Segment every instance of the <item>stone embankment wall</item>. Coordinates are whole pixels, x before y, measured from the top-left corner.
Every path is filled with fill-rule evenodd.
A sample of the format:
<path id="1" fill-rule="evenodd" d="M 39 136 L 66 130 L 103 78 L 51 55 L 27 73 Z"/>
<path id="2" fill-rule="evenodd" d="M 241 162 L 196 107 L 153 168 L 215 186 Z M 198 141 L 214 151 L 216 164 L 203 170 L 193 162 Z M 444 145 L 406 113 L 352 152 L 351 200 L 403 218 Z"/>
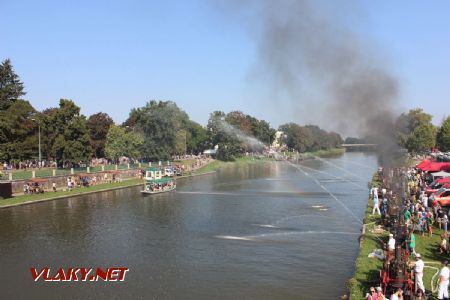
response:
<path id="1" fill-rule="evenodd" d="M 111 172 L 107 171 L 94 173 L 90 176 L 96 176 L 96 182 L 99 183 L 111 182 L 114 173 L 116 180 L 123 180 L 123 179 L 139 177 L 141 173 L 139 169 L 131 169 L 129 170 L 123 170 Z M 42 185 L 46 191 L 51 190 L 53 182 L 56 182 L 57 189 L 66 188 L 67 186 L 67 180 L 69 177 L 75 179 L 75 182 L 79 182 L 78 181 L 79 176 L 76 174 L 72 175 L 67 175 L 42 178 L 48 181 L 42 183 Z M 12 181 L 12 193 L 23 193 L 23 189 L 25 184 L 31 180 L 29 179 L 25 180 L 20 180 Z M 107 176 L 105 179 L 105 173 Z"/>

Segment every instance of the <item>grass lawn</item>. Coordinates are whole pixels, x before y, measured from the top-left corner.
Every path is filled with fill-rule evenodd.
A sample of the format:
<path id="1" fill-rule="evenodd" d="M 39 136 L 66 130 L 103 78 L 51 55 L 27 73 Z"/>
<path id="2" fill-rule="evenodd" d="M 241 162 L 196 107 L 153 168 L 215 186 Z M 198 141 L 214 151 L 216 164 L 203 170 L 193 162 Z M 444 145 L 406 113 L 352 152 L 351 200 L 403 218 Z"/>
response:
<path id="1" fill-rule="evenodd" d="M 80 187 L 76 188 L 71 191 L 59 191 L 55 192 L 51 191 L 46 191 L 45 193 L 41 194 L 22 195 L 7 199 L 0 199 L 0 207 L 23 203 L 43 200 L 57 198 L 79 195 L 103 190 L 112 189 L 137 185 L 142 184 L 142 179 L 134 178 L 133 179 L 125 180 L 121 182 L 100 184 L 93 186 L 85 188 L 86 187 Z"/>
<path id="2" fill-rule="evenodd" d="M 350 299 L 364 299 L 365 294 L 368 292 L 370 287 L 379 285 L 380 281 L 380 271 L 383 265 L 382 261 L 376 258 L 369 258 L 368 255 L 375 249 L 382 249 L 381 241 L 374 236 L 370 231 L 375 224 L 366 225 L 366 232 L 362 239 L 360 252 L 356 261 L 356 267 L 354 277 L 350 279 L 348 284 L 350 293 Z M 426 235 L 422 237 L 418 232 L 415 232 L 416 240 L 416 252 L 421 254 L 426 266 L 424 272 L 424 284 L 428 294 L 431 289 L 431 280 L 436 270 L 428 267 L 441 268 L 440 262 L 444 260 L 450 260 L 449 255 L 442 255 L 439 253 L 438 246 L 440 239 L 440 235 L 444 232 L 435 226 L 433 229 L 433 235 L 430 237 Z M 367 224 L 378 221 L 381 218 L 377 215 L 372 215 L 372 200 L 369 199 L 367 208 L 365 214 L 365 218 L 364 223 Z M 378 237 L 387 242 L 387 233 Z M 374 183 L 379 182 L 376 174 L 373 179 Z M 437 299 L 436 292 L 431 299 Z M 436 284 L 433 286 L 436 288 Z"/>
<path id="3" fill-rule="evenodd" d="M 326 150 L 321 150 L 313 152 L 299 153 L 302 155 L 306 157 L 314 156 L 325 157 L 343 154 L 345 152 L 345 148 L 334 148 Z"/>
<path id="4" fill-rule="evenodd" d="M 191 173 L 194 174 L 202 174 L 210 172 L 219 170 L 220 168 L 232 166 L 242 166 L 244 165 L 255 164 L 274 160 L 270 158 L 258 159 L 254 157 L 250 156 L 245 156 L 236 158 L 232 161 L 226 161 L 214 160 L 208 164 L 200 168 L 193 172 Z"/>

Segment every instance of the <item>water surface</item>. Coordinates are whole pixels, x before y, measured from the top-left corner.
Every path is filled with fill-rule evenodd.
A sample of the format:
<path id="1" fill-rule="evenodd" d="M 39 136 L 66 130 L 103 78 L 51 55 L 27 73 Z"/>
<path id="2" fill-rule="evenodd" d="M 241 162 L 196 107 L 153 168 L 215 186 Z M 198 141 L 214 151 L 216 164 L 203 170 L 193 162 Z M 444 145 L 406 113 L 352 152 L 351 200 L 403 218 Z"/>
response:
<path id="1" fill-rule="evenodd" d="M 279 162 L 223 169 L 215 174 L 179 180 L 177 192 L 142 197 L 137 187 L 0 210 L 0 283 L 3 299 L 33 298 L 98 299 L 335 299 L 345 291 L 345 283 L 352 275 L 358 250 L 358 238 L 368 194 L 367 183 L 376 168 L 376 157 L 370 154 L 352 152 L 339 157 L 306 161 L 296 167 L 285 162 Z M 38 268 L 97 267 L 130 267 L 125 282 L 80 282 L 64 283 L 32 282 L 30 266 Z"/>

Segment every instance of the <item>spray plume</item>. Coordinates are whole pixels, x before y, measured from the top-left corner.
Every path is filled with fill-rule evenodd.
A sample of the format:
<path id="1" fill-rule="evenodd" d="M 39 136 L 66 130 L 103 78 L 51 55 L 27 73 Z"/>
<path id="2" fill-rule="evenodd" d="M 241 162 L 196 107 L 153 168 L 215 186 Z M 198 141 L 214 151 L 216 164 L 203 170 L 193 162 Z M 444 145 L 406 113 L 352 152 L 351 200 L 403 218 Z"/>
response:
<path id="1" fill-rule="evenodd" d="M 218 122 L 219 126 L 221 129 L 223 131 L 228 135 L 235 138 L 250 148 L 254 151 L 261 151 L 265 146 L 263 143 L 254 137 L 248 135 L 239 129 L 231 125 L 224 120 L 219 120 Z"/>

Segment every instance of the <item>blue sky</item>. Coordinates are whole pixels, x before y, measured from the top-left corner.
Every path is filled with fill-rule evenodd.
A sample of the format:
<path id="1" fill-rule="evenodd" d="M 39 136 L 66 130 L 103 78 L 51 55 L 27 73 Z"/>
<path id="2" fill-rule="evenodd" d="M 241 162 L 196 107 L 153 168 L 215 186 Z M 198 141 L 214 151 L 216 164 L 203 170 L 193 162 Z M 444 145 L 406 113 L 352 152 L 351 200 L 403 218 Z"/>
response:
<path id="1" fill-rule="evenodd" d="M 87 116 L 100 111 L 109 113 L 117 123 L 121 123 L 126 119 L 131 108 L 142 106 L 149 100 L 173 100 L 196 121 L 204 125 L 213 110 L 238 110 L 267 120 L 274 126 L 293 121 L 301 124 L 307 122 L 289 111 L 288 105 L 284 106 L 282 99 L 274 105 L 267 105 L 265 84 L 254 80 L 251 75 L 257 60 L 257 46 L 249 31 L 227 13 L 222 13 L 220 1 L 84 1 L 12 1 L 0 0 L 2 37 L 0 47 L 0 60 L 10 58 L 16 71 L 24 82 L 27 93 L 26 98 L 39 110 L 57 106 L 60 98 L 72 98 L 82 109 L 82 113 Z M 399 80 L 401 93 L 399 97 L 403 109 L 421 107 L 434 116 L 434 121 L 437 125 L 450 110 L 450 17 L 450 1 L 375 1 L 363 0 L 353 9 L 354 2 L 342 2 L 352 28 L 376 46 L 382 58 Z M 356 20 L 352 26 L 352 13 Z M 323 125 L 319 118 L 315 123 Z"/>

